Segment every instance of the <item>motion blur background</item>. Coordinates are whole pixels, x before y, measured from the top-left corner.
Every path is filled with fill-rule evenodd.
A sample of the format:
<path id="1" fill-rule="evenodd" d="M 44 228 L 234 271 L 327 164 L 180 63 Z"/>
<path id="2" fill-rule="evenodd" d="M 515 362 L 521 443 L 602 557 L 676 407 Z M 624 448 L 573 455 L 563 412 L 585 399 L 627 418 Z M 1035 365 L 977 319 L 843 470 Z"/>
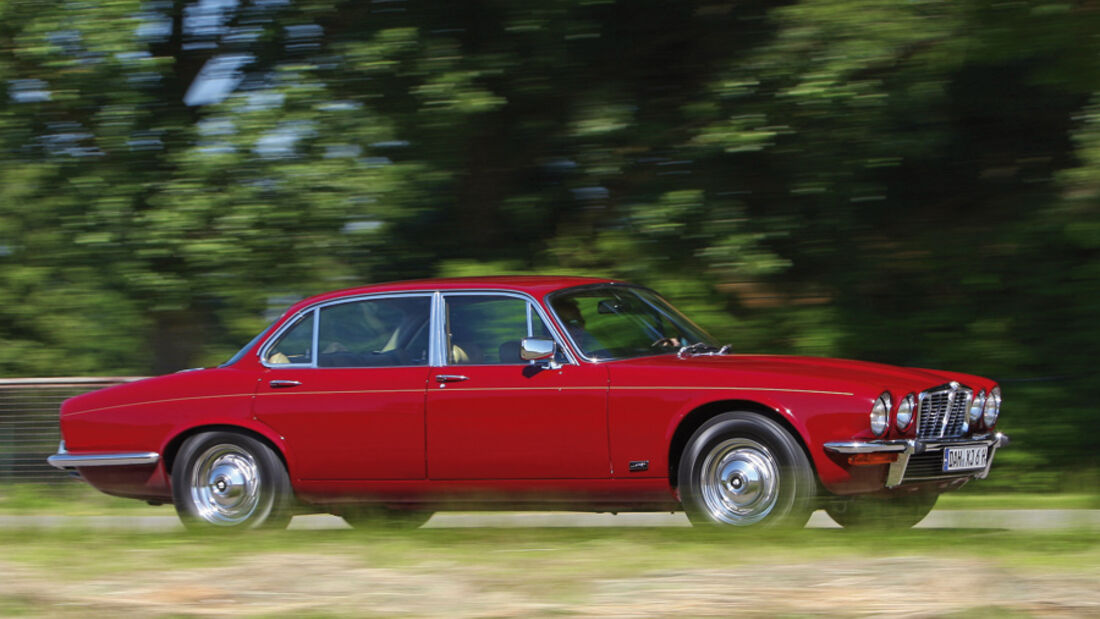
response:
<path id="1" fill-rule="evenodd" d="M 1016 442 L 1002 453 L 986 489 L 1061 490 L 1098 487 L 1095 355 L 1100 346 L 1100 8 L 1096 1 L 856 0 L 756 1 L 532 0 L 5 0 L 0 7 L 0 377 L 142 375 L 222 362 L 291 302 L 310 293 L 391 279 L 494 273 L 569 273 L 620 277 L 656 288 L 736 351 L 840 356 L 989 375 L 1002 382 L 1006 404 L 1001 426 Z"/>

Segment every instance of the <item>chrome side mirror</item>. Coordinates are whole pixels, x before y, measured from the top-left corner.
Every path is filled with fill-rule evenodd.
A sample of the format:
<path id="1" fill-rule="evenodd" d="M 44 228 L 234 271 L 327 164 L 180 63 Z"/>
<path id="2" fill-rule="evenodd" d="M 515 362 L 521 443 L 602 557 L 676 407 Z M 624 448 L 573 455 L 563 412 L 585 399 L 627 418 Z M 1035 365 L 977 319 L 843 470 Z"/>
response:
<path id="1" fill-rule="evenodd" d="M 556 345 L 555 341 L 551 339 L 535 338 L 523 338 L 520 343 L 520 355 L 523 360 L 528 361 L 552 361 L 556 352 Z"/>

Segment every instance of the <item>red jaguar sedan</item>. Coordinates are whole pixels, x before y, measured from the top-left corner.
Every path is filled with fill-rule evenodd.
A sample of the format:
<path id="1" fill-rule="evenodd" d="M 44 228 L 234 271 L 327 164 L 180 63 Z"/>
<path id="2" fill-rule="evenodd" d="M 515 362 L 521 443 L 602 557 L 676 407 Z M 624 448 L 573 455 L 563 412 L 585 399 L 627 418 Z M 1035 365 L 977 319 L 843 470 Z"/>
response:
<path id="1" fill-rule="evenodd" d="M 71 398 L 61 408 L 62 445 L 49 463 L 75 472 L 103 493 L 174 505 L 184 523 L 193 528 L 284 527 L 294 513 L 332 512 L 354 525 L 379 522 L 417 527 L 438 510 L 475 508 L 614 511 L 684 510 L 694 524 L 733 526 L 803 526 L 813 509 L 824 508 L 840 525 L 913 525 L 931 510 L 939 494 L 988 475 L 995 451 L 1008 441 L 996 428 L 1002 393 L 996 382 L 980 376 L 835 359 L 739 354 L 720 344 L 651 289 L 616 281 L 586 278 L 516 276 L 394 282 L 328 293 L 298 303 L 224 364 L 121 385 Z"/>

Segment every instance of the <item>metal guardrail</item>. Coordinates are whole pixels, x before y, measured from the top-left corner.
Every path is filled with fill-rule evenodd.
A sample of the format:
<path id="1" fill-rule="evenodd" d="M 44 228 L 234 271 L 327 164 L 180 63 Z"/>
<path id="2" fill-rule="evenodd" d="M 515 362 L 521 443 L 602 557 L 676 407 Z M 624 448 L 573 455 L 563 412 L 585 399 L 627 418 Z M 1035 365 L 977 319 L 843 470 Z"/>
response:
<path id="1" fill-rule="evenodd" d="M 80 394 L 118 384 L 140 379 L 140 377 L 66 377 L 62 378 L 26 378 L 0 379 L 0 482 L 53 482 L 69 479 L 67 474 L 48 465 L 45 459 L 56 451 L 60 438 L 58 423 L 58 410 L 63 400 Z"/>

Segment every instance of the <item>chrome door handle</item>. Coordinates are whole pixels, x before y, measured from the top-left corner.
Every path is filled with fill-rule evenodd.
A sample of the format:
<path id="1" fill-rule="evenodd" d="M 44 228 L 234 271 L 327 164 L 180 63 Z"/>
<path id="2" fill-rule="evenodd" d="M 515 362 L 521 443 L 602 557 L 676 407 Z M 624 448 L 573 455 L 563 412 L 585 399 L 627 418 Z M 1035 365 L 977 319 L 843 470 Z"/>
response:
<path id="1" fill-rule="evenodd" d="M 468 376 L 460 375 L 438 374 L 440 375 L 435 375 L 435 379 L 437 383 L 442 383 L 459 382 L 468 380 Z"/>
<path id="2" fill-rule="evenodd" d="M 271 380 L 268 385 L 273 388 L 284 388 L 295 387 L 301 385 L 301 382 L 296 380 Z"/>

